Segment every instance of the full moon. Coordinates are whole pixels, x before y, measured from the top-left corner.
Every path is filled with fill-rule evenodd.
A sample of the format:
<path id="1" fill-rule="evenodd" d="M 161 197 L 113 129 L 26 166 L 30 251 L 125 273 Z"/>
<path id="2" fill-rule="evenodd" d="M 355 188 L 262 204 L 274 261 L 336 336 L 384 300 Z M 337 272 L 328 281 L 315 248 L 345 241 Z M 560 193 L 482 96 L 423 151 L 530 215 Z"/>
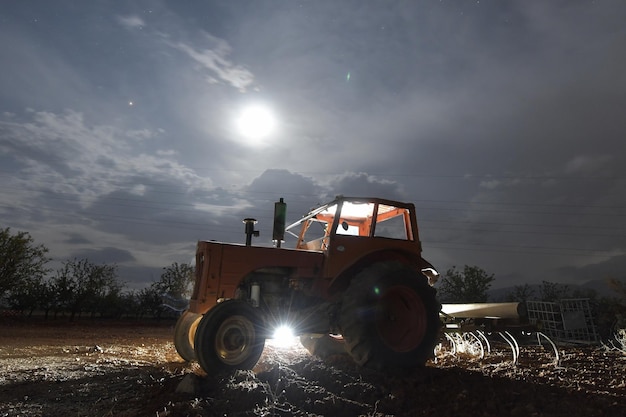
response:
<path id="1" fill-rule="evenodd" d="M 248 139 L 261 139 L 268 136 L 274 129 L 275 125 L 275 119 L 273 114 L 268 107 L 261 105 L 254 105 L 245 108 L 242 112 L 237 120 L 237 126 L 241 134 Z"/>

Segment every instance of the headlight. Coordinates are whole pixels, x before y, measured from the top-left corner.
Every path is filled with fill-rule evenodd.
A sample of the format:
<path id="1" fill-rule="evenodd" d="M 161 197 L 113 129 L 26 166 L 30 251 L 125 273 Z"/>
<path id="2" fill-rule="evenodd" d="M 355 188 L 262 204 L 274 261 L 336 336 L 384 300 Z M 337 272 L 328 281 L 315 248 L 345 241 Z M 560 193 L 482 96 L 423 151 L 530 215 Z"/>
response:
<path id="1" fill-rule="evenodd" d="M 284 347 L 288 346 L 292 344 L 295 336 L 293 330 L 290 326 L 285 325 L 281 325 L 274 330 L 273 337 L 273 345 L 280 347 Z"/>

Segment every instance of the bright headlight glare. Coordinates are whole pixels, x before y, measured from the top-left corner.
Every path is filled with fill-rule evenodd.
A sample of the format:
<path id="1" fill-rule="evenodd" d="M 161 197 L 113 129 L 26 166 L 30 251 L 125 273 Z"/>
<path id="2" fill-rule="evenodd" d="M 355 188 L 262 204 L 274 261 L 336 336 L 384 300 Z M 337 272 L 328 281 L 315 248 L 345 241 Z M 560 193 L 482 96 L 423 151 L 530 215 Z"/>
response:
<path id="1" fill-rule="evenodd" d="M 274 332 L 273 337 L 276 341 L 290 341 L 294 338 L 293 330 L 290 326 L 284 325 L 280 325 L 282 326 L 277 327 Z"/>

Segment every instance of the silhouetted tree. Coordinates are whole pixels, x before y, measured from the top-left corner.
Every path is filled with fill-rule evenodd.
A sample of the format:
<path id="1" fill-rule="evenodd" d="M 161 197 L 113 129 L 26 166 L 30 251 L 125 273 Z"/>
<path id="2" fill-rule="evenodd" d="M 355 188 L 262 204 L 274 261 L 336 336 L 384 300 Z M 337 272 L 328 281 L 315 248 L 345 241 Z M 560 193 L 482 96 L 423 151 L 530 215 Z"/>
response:
<path id="1" fill-rule="evenodd" d="M 614 337 L 621 331 L 626 330 L 626 281 L 612 278 L 606 280 L 608 286 L 615 292 L 615 296 L 609 297 L 603 297 L 598 304 L 597 319 L 598 328 L 603 339 Z"/>
<path id="2" fill-rule="evenodd" d="M 123 292 L 120 296 L 121 308 L 120 312 L 121 316 L 127 316 L 137 318 L 141 315 L 139 299 L 138 293 L 133 290 Z"/>
<path id="3" fill-rule="evenodd" d="M 535 292 L 533 288 L 528 284 L 521 285 L 515 286 L 513 290 L 506 295 L 506 300 L 510 302 L 522 302 L 524 303 L 535 296 Z"/>
<path id="4" fill-rule="evenodd" d="M 610 289 L 611 288 L 618 296 L 618 297 L 626 301 L 626 282 L 624 281 L 613 278 L 609 278 L 606 282 Z"/>
<path id="5" fill-rule="evenodd" d="M 438 292 L 441 300 L 445 301 L 465 303 L 486 302 L 488 297 L 487 292 L 491 286 L 491 284 L 495 279 L 493 274 L 489 275 L 482 269 L 476 266 L 471 266 L 465 265 L 462 272 L 456 270 L 454 266 L 446 272 L 440 281 Z"/>
<path id="6" fill-rule="evenodd" d="M 557 302 L 562 299 L 570 297 L 570 291 L 568 285 L 562 284 L 546 281 L 542 281 L 542 285 L 540 288 L 540 295 L 541 301 L 548 302 Z"/>
<path id="7" fill-rule="evenodd" d="M 64 268 L 56 271 L 56 276 L 52 278 L 50 283 L 54 300 L 53 310 L 55 320 L 59 313 L 65 314 L 65 313 L 70 311 L 77 288 L 77 284 L 71 275 L 66 265 Z"/>
<path id="8" fill-rule="evenodd" d="M 120 318 L 124 313 L 125 309 L 123 293 L 123 285 L 116 278 L 105 283 L 95 295 L 93 299 L 94 308 L 92 310 L 92 318 L 97 313 L 104 317 L 109 317 Z"/>
<path id="9" fill-rule="evenodd" d="M 28 311 L 28 317 L 31 317 L 33 312 L 39 305 L 42 289 L 44 286 L 44 278 L 40 276 L 34 276 L 30 277 L 26 277 L 20 281 L 19 285 L 9 291 L 8 301 L 12 309 L 17 310 L 22 314 Z"/>
<path id="10" fill-rule="evenodd" d="M 98 304 L 106 295 L 108 291 L 115 291 L 121 287 L 117 280 L 117 272 L 115 266 L 107 265 L 96 265 L 85 259 L 79 260 L 75 259 L 73 260 L 64 262 L 63 267 L 57 271 L 57 275 L 54 280 L 54 285 L 59 305 L 59 307 L 70 313 L 70 320 L 74 319 L 76 315 L 86 310 L 94 313 L 98 308 Z"/>
<path id="11" fill-rule="evenodd" d="M 146 313 L 156 318 L 159 319 L 163 313 L 164 309 L 161 297 L 161 294 L 158 290 L 151 286 L 151 287 L 142 289 L 138 294 L 139 304 L 139 310 L 140 312 L 139 317 L 143 317 Z"/>
<path id="12" fill-rule="evenodd" d="M 53 284 L 48 278 L 42 281 L 37 293 L 38 298 L 37 303 L 38 308 L 44 312 L 46 320 L 48 318 L 50 310 L 54 308 L 56 303 L 55 294 Z"/>
<path id="13" fill-rule="evenodd" d="M 152 288 L 156 290 L 161 295 L 165 294 L 174 298 L 189 298 L 192 287 L 191 286 L 194 281 L 194 268 L 188 264 L 181 264 L 174 262 L 169 266 L 163 268 L 164 272 L 162 274 L 159 281 L 152 284 Z"/>
<path id="14" fill-rule="evenodd" d="M 44 265 L 50 260 L 44 255 L 49 251 L 44 245 L 35 245 L 32 237 L 26 232 L 18 232 L 12 235 L 10 228 L 0 229 L 0 298 L 8 291 L 13 290 L 20 291 L 19 287 L 26 279 L 36 280 L 44 277 L 49 270 Z"/>

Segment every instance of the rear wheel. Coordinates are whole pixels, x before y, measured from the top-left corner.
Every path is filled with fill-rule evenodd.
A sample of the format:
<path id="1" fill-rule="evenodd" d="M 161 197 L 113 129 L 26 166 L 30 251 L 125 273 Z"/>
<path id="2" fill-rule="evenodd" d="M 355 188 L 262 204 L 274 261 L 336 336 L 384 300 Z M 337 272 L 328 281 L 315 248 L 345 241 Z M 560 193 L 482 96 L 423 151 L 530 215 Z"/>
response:
<path id="1" fill-rule="evenodd" d="M 196 361 L 196 355 L 194 349 L 194 340 L 196 331 L 198 324 L 203 315 L 190 312 L 185 310 L 178 320 L 175 327 L 174 334 L 175 332 L 174 341 L 176 350 L 183 359 L 187 361 Z"/>
<path id="2" fill-rule="evenodd" d="M 426 278 L 418 272 L 399 262 L 386 262 L 375 264 L 356 275 L 342 297 L 339 321 L 347 351 L 359 365 L 377 369 L 385 368 L 393 373 L 423 365 L 433 354 L 438 337 L 440 325 L 439 315 L 440 305 L 435 297 L 435 290 L 429 286 Z"/>
<path id="3" fill-rule="evenodd" d="M 195 336 L 195 351 L 199 364 L 206 373 L 216 373 L 238 369 L 251 369 L 256 364 L 264 349 L 265 339 L 262 335 L 263 324 L 259 312 L 247 303 L 237 300 L 227 300 L 217 305 L 207 312 L 200 321 Z"/>

